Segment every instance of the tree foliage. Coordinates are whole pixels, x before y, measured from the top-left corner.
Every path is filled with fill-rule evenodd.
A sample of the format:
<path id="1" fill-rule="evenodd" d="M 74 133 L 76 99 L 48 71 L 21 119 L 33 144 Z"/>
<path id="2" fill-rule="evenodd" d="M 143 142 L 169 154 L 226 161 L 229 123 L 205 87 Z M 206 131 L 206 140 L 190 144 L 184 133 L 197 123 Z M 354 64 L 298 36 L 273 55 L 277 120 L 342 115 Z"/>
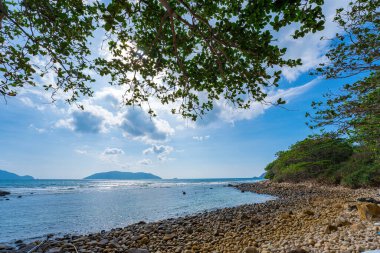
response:
<path id="1" fill-rule="evenodd" d="M 233 1 L 217 0 L 213 1 L 157 0 L 113 0 L 108 3 L 85 4 L 80 0 L 13 0 L 7 1 L 1 0 L 0 11 L 1 16 L 0 51 L 0 93 L 5 96 L 13 96 L 17 88 L 26 85 L 36 85 L 39 77 L 51 71 L 57 75 L 54 83 L 49 84 L 45 89 L 61 89 L 72 94 L 69 102 L 76 101 L 80 95 L 92 95 L 91 84 L 94 80 L 87 70 L 95 70 L 102 75 L 110 77 L 111 84 L 126 86 L 127 90 L 124 103 L 128 105 L 146 103 L 152 97 L 158 98 L 163 104 L 180 102 L 180 106 L 172 111 L 194 119 L 199 115 L 213 108 L 213 100 L 224 99 L 240 108 L 249 108 L 252 101 L 265 102 L 266 87 L 277 87 L 281 73 L 280 68 L 285 66 L 292 67 L 301 64 L 299 59 L 284 59 L 286 49 L 278 47 L 274 40 L 274 33 L 292 23 L 297 23 L 299 28 L 293 34 L 293 38 L 299 38 L 310 32 L 315 32 L 323 29 L 324 19 L 321 7 L 323 0 L 263 0 L 249 1 L 241 0 Z M 110 54 L 103 57 L 92 58 L 88 40 L 97 30 L 106 32 L 105 46 Z M 277 104 L 285 102 L 280 99 Z"/>
<path id="2" fill-rule="evenodd" d="M 380 165 L 379 160 L 373 157 L 371 153 L 364 151 L 365 147 L 353 146 L 347 139 L 339 138 L 333 134 L 327 134 L 323 135 L 317 135 L 309 137 L 292 145 L 287 151 L 281 151 L 276 154 L 277 158 L 264 169 L 267 171 L 266 178 L 280 182 L 285 181 L 299 183 L 297 182 L 311 181 L 325 184 L 342 185 L 354 188 L 361 187 L 380 186 Z"/>
<path id="3" fill-rule="evenodd" d="M 351 187 L 357 187 L 380 186 L 380 90 L 379 77 L 380 37 L 379 0 L 355 0 L 346 10 L 338 9 L 335 19 L 343 32 L 331 40 L 331 48 L 326 55 L 330 62 L 321 65 L 315 72 L 329 79 L 337 79 L 353 76 L 357 76 L 357 81 L 345 85 L 339 94 L 330 93 L 325 95 L 325 101 L 311 103 L 315 113 L 305 115 L 311 119 L 309 125 L 312 129 L 321 128 L 322 132 L 326 132 L 324 128 L 333 126 L 328 134 L 310 137 L 291 146 L 289 150 L 278 153 L 276 159 L 266 167 L 267 177 L 276 181 L 288 181 L 297 182 L 309 180 L 330 184 L 339 184 Z"/>
<path id="4" fill-rule="evenodd" d="M 267 172 L 267 177 L 276 181 L 288 181 L 299 182 L 307 180 L 315 180 L 320 175 L 328 171 L 332 167 L 337 165 L 347 160 L 352 155 L 353 151 L 352 147 L 343 139 L 328 135 L 324 135 L 322 136 L 312 136 L 298 142 L 293 145 L 286 151 L 281 151 L 276 154 L 277 159 L 268 165 L 265 169 Z"/>
<path id="5" fill-rule="evenodd" d="M 330 93 L 325 95 L 326 100 L 323 102 L 313 102 L 312 106 L 314 110 L 313 114 L 306 114 L 312 120 L 309 124 L 311 128 L 322 128 L 326 126 L 335 126 L 338 134 L 349 137 L 352 141 L 361 145 L 369 145 L 372 153 L 376 156 L 380 155 L 380 70 L 380 14 L 379 10 L 380 0 L 358 0 L 351 3 L 349 10 L 338 9 L 335 20 L 342 29 L 342 34 L 338 34 L 332 41 L 331 48 L 326 55 L 330 63 L 323 64 L 317 69 L 317 73 L 321 74 L 330 79 L 342 78 L 357 75 L 359 81 L 344 85 L 341 94 L 334 94 Z"/>
<path id="6" fill-rule="evenodd" d="M 36 86 L 40 78 L 50 73 L 55 73 L 54 82 L 48 84 L 43 88 L 56 90 L 60 89 L 71 94 L 69 101 L 74 101 L 81 95 L 91 95 L 92 92 L 87 83 L 95 80 L 86 72 L 92 65 L 88 58 L 91 53 L 88 43 L 88 37 L 92 36 L 95 27 L 97 16 L 96 7 L 83 4 L 82 0 L 71 0 L 59 1 L 40 0 L 6 1 L 0 0 L 0 93 L 4 96 L 15 96 L 17 88 L 28 86 Z"/>
<path id="7" fill-rule="evenodd" d="M 356 0 L 350 3 L 347 9 L 342 8 L 337 10 L 334 20 L 340 28 L 341 32 L 337 34 L 335 38 L 331 39 L 330 50 L 326 55 L 329 61 L 320 65 L 316 72 L 323 75 L 327 78 L 341 78 L 348 77 L 359 74 L 366 74 L 380 70 L 380 11 L 379 13 L 380 0 Z"/>

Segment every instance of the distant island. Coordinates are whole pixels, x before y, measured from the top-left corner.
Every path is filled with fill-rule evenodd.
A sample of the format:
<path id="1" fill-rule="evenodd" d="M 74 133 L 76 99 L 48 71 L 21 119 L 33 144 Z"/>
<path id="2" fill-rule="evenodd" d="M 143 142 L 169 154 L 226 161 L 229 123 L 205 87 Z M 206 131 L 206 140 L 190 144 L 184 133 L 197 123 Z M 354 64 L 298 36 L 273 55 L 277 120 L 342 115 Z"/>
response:
<path id="1" fill-rule="evenodd" d="M 258 176 L 253 177 L 253 179 L 258 179 L 256 180 L 261 179 L 265 179 L 266 173 L 265 171 L 264 173 L 257 177 Z"/>
<path id="2" fill-rule="evenodd" d="M 31 176 L 25 175 L 27 176 L 20 176 L 14 173 L 8 172 L 9 171 L 0 170 L 0 180 L 31 180 L 35 179 Z"/>
<path id="3" fill-rule="evenodd" d="M 138 172 L 135 173 L 131 172 L 111 171 L 109 172 L 103 172 L 94 174 L 84 178 L 85 179 L 100 179 L 119 180 L 129 180 L 148 179 L 161 179 L 161 178 L 155 175 L 150 173 Z"/>

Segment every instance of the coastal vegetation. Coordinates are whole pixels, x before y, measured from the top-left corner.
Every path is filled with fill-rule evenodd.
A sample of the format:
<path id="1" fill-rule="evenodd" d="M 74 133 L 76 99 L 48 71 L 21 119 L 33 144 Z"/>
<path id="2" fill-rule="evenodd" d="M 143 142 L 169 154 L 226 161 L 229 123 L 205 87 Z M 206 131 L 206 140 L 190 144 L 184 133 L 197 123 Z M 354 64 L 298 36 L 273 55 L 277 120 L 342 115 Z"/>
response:
<path id="1" fill-rule="evenodd" d="M 314 181 L 325 184 L 339 184 L 351 187 L 380 186 L 380 166 L 379 159 L 373 156 L 369 150 L 365 147 L 352 145 L 347 139 L 337 137 L 333 135 L 315 135 L 298 142 L 291 146 L 289 150 L 285 151 L 281 151 L 277 153 L 277 159 L 272 162 L 265 168 L 267 172 L 266 178 L 281 182 L 285 181 L 298 183 L 306 181 Z"/>
<path id="2" fill-rule="evenodd" d="M 315 71 L 327 78 L 339 80 L 346 77 L 359 76 L 359 80 L 352 83 L 344 84 L 341 94 L 325 94 L 325 100 L 312 103 L 313 112 L 305 115 L 311 120 L 307 124 L 313 129 L 321 129 L 323 134 L 311 136 L 291 146 L 289 150 L 276 153 L 278 158 L 266 167 L 267 178 L 277 181 L 290 181 L 297 182 L 305 180 L 314 180 L 325 183 L 340 184 L 351 187 L 380 186 L 380 68 L 379 64 L 380 58 L 380 22 L 378 10 L 379 1 L 359 0 L 351 3 L 349 10 L 338 9 L 335 21 L 341 26 L 343 33 L 336 36 L 333 40 L 331 49 L 326 55 L 329 60 L 329 64 L 323 64 Z"/>
<path id="3" fill-rule="evenodd" d="M 56 1 L 41 0 L 7 1 L 0 0 L 0 77 L 0 94 L 6 97 L 15 96 L 24 89 L 39 85 L 41 78 L 51 75 L 57 77 L 42 87 L 54 95 L 64 91 L 67 102 L 83 107 L 78 99 L 82 96 L 93 96 L 94 72 L 103 77 L 114 85 L 122 85 L 127 91 L 123 97 L 125 105 L 139 105 L 148 104 L 151 99 L 155 98 L 163 104 L 171 104 L 173 108 L 172 112 L 194 120 L 213 108 L 215 100 L 223 99 L 239 108 L 250 108 L 256 102 L 278 104 L 285 103 L 280 97 L 277 101 L 266 101 L 267 92 L 279 85 L 282 68 L 300 66 L 302 61 L 285 57 L 286 49 L 277 45 L 275 37 L 279 30 L 297 23 L 297 29 L 292 30 L 292 37 L 296 39 L 324 29 L 323 0 L 300 0 L 284 1 L 280 0 L 230 1 L 221 0 L 188 2 L 180 0 L 176 1 L 160 0 L 133 1 L 129 0 L 113 1 L 86 1 L 78 0 Z M 105 36 L 102 45 L 91 45 L 92 37 L 99 34 Z M 93 54 L 93 47 L 98 47 L 102 54 Z M 152 108 L 148 113 L 156 115 Z"/>

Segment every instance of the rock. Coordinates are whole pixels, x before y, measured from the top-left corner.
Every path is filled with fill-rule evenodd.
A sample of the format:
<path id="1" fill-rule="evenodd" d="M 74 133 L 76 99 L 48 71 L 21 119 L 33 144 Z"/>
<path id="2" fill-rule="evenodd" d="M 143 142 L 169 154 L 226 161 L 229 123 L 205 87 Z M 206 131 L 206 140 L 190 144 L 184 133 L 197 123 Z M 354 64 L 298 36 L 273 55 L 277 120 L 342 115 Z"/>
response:
<path id="1" fill-rule="evenodd" d="M 359 203 L 361 204 L 357 204 L 358 213 L 360 218 L 363 220 L 371 221 L 380 220 L 380 208 L 377 204 L 371 203 Z"/>
<path id="2" fill-rule="evenodd" d="M 167 241 L 172 239 L 176 237 L 176 235 L 174 234 L 166 234 L 163 238 L 163 240 Z"/>
<path id="3" fill-rule="evenodd" d="M 356 205 L 348 205 L 347 208 L 348 211 L 351 212 L 357 210 L 357 209 Z"/>
<path id="4" fill-rule="evenodd" d="M 355 224 L 354 223 L 351 227 L 352 230 L 356 231 L 365 229 L 365 226 L 363 224 L 359 223 Z"/>
<path id="5" fill-rule="evenodd" d="M 0 197 L 5 196 L 10 194 L 10 192 L 6 191 L 4 191 L 0 190 Z"/>
<path id="6" fill-rule="evenodd" d="M 309 253 L 307 251 L 301 248 L 297 248 L 295 249 L 288 252 L 290 253 Z"/>
<path id="7" fill-rule="evenodd" d="M 146 249 L 136 248 L 132 248 L 128 250 L 127 249 L 126 253 L 151 253 Z"/>
<path id="8" fill-rule="evenodd" d="M 336 222 L 337 226 L 337 227 L 341 227 L 351 225 L 351 222 L 350 222 L 345 219 L 341 217 L 339 218 L 338 218 Z"/>
<path id="9" fill-rule="evenodd" d="M 338 229 L 336 226 L 332 225 L 327 225 L 326 230 L 325 228 L 325 233 L 328 234 L 332 232 L 339 230 Z"/>
<path id="10" fill-rule="evenodd" d="M 16 240 L 15 243 L 17 245 L 22 244 L 24 242 L 21 240 Z"/>
<path id="11" fill-rule="evenodd" d="M 149 242 L 149 238 L 147 237 L 143 237 L 140 241 L 141 244 L 148 244 Z"/>
<path id="12" fill-rule="evenodd" d="M 248 246 L 250 247 L 246 247 L 243 251 L 242 253 L 260 253 L 258 249 L 256 247 Z"/>
<path id="13" fill-rule="evenodd" d="M 187 227 L 185 230 L 186 233 L 188 234 L 192 234 L 193 233 L 193 229 L 191 227 Z"/>
<path id="14" fill-rule="evenodd" d="M 105 239 L 101 239 L 103 240 L 99 241 L 99 245 L 102 245 L 103 246 L 109 243 L 109 240 Z"/>
<path id="15" fill-rule="evenodd" d="M 12 247 L 4 244 L 0 244 L 0 250 L 11 250 L 14 248 Z"/>
<path id="16" fill-rule="evenodd" d="M 315 214 L 313 211 L 309 210 L 304 210 L 303 213 L 307 215 L 310 215 L 311 216 Z"/>
<path id="17" fill-rule="evenodd" d="M 365 202 L 369 203 L 380 204 L 380 201 L 376 200 L 373 198 L 358 198 L 357 201 L 360 202 Z"/>
<path id="18" fill-rule="evenodd" d="M 62 249 L 59 247 L 56 247 L 49 249 L 46 251 L 44 252 L 49 253 L 60 253 Z"/>

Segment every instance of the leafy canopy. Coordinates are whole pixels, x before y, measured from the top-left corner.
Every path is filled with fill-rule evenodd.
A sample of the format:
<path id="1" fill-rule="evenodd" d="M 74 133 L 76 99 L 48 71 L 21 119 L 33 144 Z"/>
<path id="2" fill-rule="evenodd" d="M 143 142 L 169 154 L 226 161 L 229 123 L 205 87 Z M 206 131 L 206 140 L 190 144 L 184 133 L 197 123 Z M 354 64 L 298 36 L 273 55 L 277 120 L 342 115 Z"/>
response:
<path id="1" fill-rule="evenodd" d="M 380 186 L 380 75 L 379 71 L 380 49 L 380 17 L 379 12 L 380 0 L 358 0 L 350 3 L 348 10 L 338 9 L 335 20 L 341 28 L 342 33 L 338 34 L 331 41 L 331 46 L 329 51 L 326 55 L 330 62 L 321 65 L 315 72 L 329 79 L 337 79 L 356 75 L 358 80 L 352 83 L 344 85 L 340 94 L 325 94 L 325 102 L 312 102 L 314 113 L 305 115 L 311 119 L 309 125 L 312 129 L 321 128 L 323 133 L 326 126 L 334 126 L 334 131 L 327 134 L 310 137 L 291 146 L 289 150 L 277 153 L 277 159 L 266 167 L 268 178 L 279 181 L 291 181 L 296 182 L 308 180 L 318 181 L 324 183 L 340 184 L 352 187 Z"/>
<path id="2" fill-rule="evenodd" d="M 39 78 L 51 72 L 55 74 L 55 80 L 44 88 L 48 90 L 60 89 L 71 94 L 68 102 L 74 102 L 82 95 L 92 95 L 91 82 L 95 81 L 88 70 L 92 70 L 110 78 L 112 85 L 123 85 L 128 89 L 123 101 L 128 105 L 140 105 L 148 102 L 151 97 L 159 99 L 163 104 L 176 103 L 180 104 L 173 112 L 193 119 L 213 108 L 213 100 L 223 99 L 241 108 L 249 108 L 252 101 L 265 102 L 267 87 L 277 87 L 281 73 L 280 68 L 285 66 L 292 67 L 302 64 L 299 59 L 284 59 L 285 49 L 276 45 L 273 34 L 282 28 L 294 23 L 299 24 L 293 35 L 294 39 L 323 29 L 324 19 L 321 7 L 323 0 L 257 0 L 253 1 L 239 0 L 234 1 L 218 0 L 213 1 L 159 0 L 113 0 L 107 3 L 84 4 L 82 0 L 0 0 L 0 93 L 5 96 L 14 96 L 17 89 L 26 85 L 37 85 Z M 109 51 L 109 55 L 95 58 L 91 53 L 89 39 L 96 33 L 106 32 L 105 46 Z M 283 104 L 283 100 L 279 99 L 276 103 Z"/>
<path id="3" fill-rule="evenodd" d="M 276 154 L 277 159 L 268 165 L 265 169 L 267 172 L 267 177 L 276 181 L 289 181 L 298 182 L 308 180 L 315 180 L 322 174 L 326 172 L 331 168 L 347 160 L 352 155 L 353 151 L 352 147 L 343 139 L 329 135 L 317 136 L 319 135 L 309 137 L 292 145 L 287 151 L 281 151 Z"/>
<path id="4" fill-rule="evenodd" d="M 353 188 L 362 187 L 380 186 L 380 163 L 367 152 L 363 152 L 363 147 L 353 146 L 347 139 L 339 138 L 335 135 L 331 134 L 314 135 L 296 143 L 287 150 L 278 152 L 276 159 L 265 168 L 267 172 L 266 177 L 275 181 L 301 182 L 306 181 L 312 181 L 327 184 L 339 184 Z"/>
<path id="5" fill-rule="evenodd" d="M 323 64 L 317 69 L 317 73 L 323 75 L 327 78 L 332 79 L 340 78 L 357 75 L 359 80 L 344 86 L 340 94 L 325 94 L 326 102 L 313 102 L 312 106 L 315 112 L 307 115 L 311 120 L 310 125 L 311 128 L 322 128 L 326 126 L 336 126 L 338 134 L 349 137 L 353 142 L 367 146 L 369 151 L 376 156 L 380 157 L 380 37 L 380 14 L 379 12 L 380 0 L 358 0 L 351 3 L 348 10 L 338 9 L 335 20 L 343 30 L 342 34 L 338 34 L 331 44 L 331 48 L 327 54 L 330 63 Z"/>

